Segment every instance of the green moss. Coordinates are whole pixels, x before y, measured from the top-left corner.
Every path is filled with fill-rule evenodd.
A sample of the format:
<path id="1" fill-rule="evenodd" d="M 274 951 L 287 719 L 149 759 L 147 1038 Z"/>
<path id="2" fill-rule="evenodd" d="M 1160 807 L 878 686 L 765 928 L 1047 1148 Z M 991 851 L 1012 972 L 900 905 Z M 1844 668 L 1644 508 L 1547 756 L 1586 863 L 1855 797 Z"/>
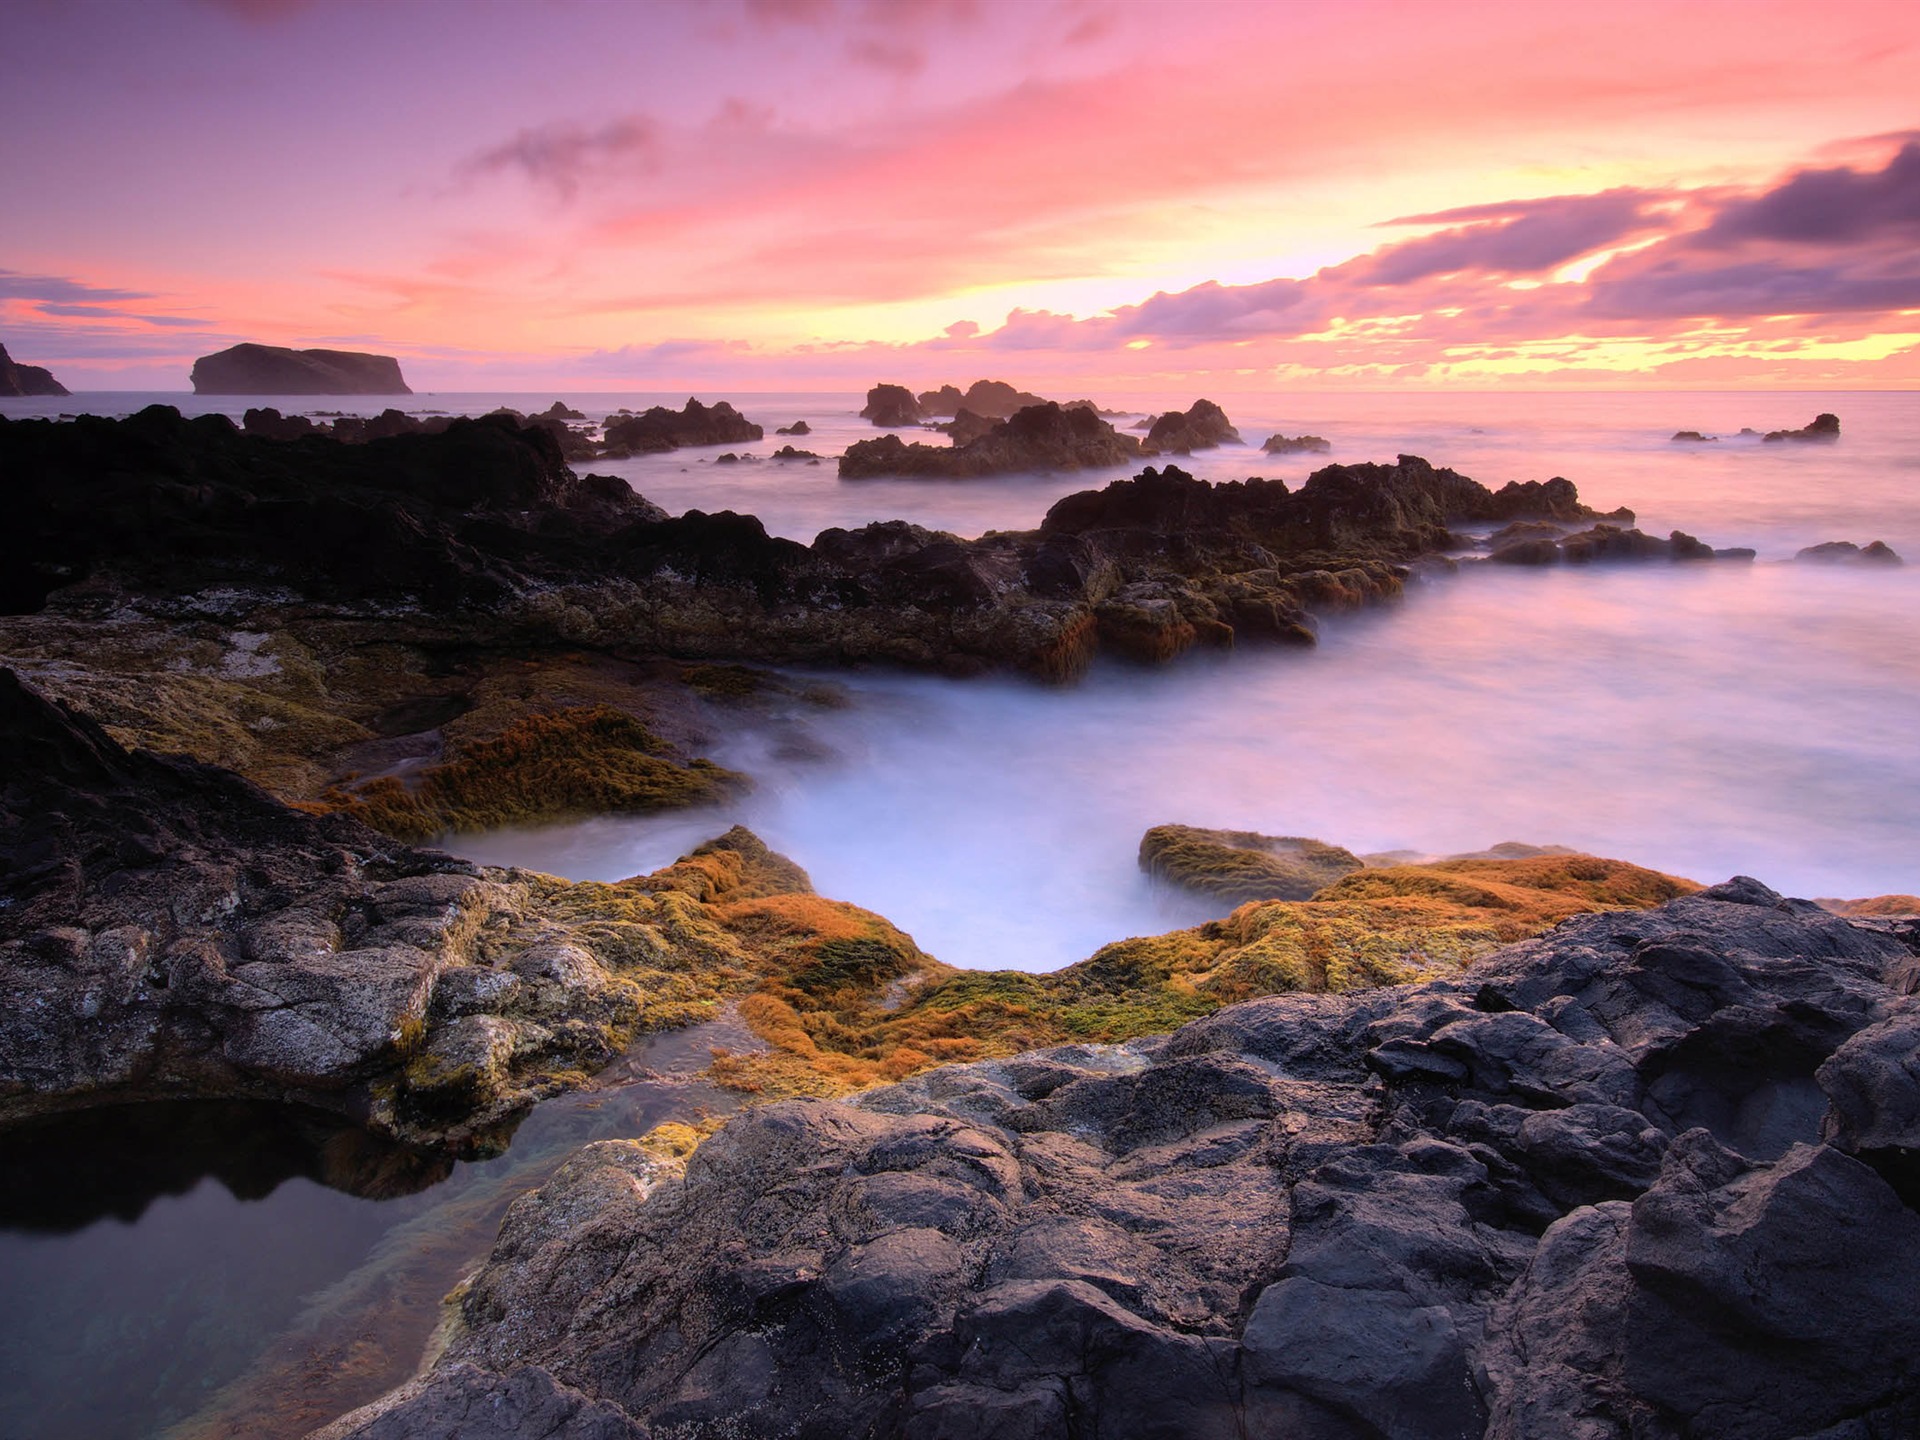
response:
<path id="1" fill-rule="evenodd" d="M 1303 900 L 1344 875 L 1363 869 L 1363 862 L 1350 851 L 1307 837 L 1269 836 L 1253 832 L 1203 829 L 1178 825 L 1162 825 L 1147 830 L 1138 849 L 1141 868 L 1171 884 L 1235 904 L 1251 900 Z"/>

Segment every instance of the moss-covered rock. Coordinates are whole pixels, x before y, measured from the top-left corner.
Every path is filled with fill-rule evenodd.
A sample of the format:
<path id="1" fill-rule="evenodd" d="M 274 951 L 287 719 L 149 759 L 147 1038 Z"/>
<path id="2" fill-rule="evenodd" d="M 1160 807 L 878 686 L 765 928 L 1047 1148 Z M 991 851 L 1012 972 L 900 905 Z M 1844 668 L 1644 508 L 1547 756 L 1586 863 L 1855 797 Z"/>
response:
<path id="1" fill-rule="evenodd" d="M 1343 876 L 1363 868 L 1363 860 L 1346 849 L 1307 837 L 1263 835 L 1258 832 L 1205 829 L 1180 825 L 1160 825 L 1147 830 L 1139 846 L 1139 863 L 1144 870 L 1172 885 L 1236 904 L 1256 900 L 1303 900 Z"/>

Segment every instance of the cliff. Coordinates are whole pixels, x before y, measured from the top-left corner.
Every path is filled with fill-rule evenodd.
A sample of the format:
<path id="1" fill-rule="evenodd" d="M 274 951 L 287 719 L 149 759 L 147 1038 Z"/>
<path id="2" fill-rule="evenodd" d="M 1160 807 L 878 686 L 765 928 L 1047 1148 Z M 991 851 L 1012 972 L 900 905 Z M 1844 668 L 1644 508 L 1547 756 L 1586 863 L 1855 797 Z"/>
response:
<path id="1" fill-rule="evenodd" d="M 21 364 L 11 359 L 4 346 L 0 344 L 0 396 L 24 397 L 31 396 L 64 396 L 71 393 L 53 377 L 50 371 L 42 367 Z"/>
<path id="2" fill-rule="evenodd" d="M 364 353 L 316 349 L 300 350 L 245 343 L 196 360 L 191 373 L 195 394 L 230 395 L 306 395 L 411 394 L 395 358 Z"/>

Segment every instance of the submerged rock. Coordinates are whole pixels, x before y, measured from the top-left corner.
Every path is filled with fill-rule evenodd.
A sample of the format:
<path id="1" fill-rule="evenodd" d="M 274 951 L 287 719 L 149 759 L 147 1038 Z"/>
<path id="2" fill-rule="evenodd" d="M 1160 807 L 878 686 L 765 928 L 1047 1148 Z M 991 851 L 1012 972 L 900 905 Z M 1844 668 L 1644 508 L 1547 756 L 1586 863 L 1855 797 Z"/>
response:
<path id="1" fill-rule="evenodd" d="M 1660 560 L 1676 561 L 1723 560 L 1751 561 L 1757 552 L 1745 547 L 1716 549 L 1682 531 L 1674 531 L 1665 539 L 1645 534 L 1637 529 L 1599 523 L 1586 531 L 1552 534 L 1540 529 L 1530 533 L 1522 527 L 1508 527 L 1494 536 L 1491 562 L 1509 565 L 1546 565 L 1550 564 Z"/>
<path id="2" fill-rule="evenodd" d="M 191 377 L 195 394 L 222 395 L 308 395 L 411 394 L 395 357 L 324 349 L 295 350 L 246 342 L 194 361 Z"/>
<path id="3" fill-rule="evenodd" d="M 37 396 L 66 396 L 71 392 L 56 380 L 47 368 L 15 362 L 8 354 L 4 346 L 0 344 L 0 396 L 24 397 Z"/>
<path id="4" fill-rule="evenodd" d="M 1830 541 L 1801 549 L 1795 556 L 1796 561 L 1829 564 L 1860 564 L 1890 566 L 1898 566 L 1904 563 L 1902 557 L 1881 541 L 1874 541 L 1863 547 L 1847 541 Z"/>
<path id="5" fill-rule="evenodd" d="M 1063 1434 L 1727 1437 L 1908 1434 L 1920 1421 L 1920 1379 L 1907 1361 L 1920 1341 L 1920 1227 L 1889 1154 L 1912 1142 L 1910 1002 L 1889 984 L 1915 957 L 1896 939 L 1739 880 L 1653 910 L 1579 917 L 1452 978 L 1394 990 L 1256 1000 L 1222 1010 L 1157 1041 L 1052 1049 L 937 1071 L 844 1102 L 786 1101 L 733 1120 L 676 1172 L 629 1141 L 590 1146 L 514 1210 L 462 1301 L 463 1326 L 434 1370 L 331 1435 L 449 1437 L 511 1390 L 595 1419 L 596 1434 L 713 1433 L 950 1437 Z"/>

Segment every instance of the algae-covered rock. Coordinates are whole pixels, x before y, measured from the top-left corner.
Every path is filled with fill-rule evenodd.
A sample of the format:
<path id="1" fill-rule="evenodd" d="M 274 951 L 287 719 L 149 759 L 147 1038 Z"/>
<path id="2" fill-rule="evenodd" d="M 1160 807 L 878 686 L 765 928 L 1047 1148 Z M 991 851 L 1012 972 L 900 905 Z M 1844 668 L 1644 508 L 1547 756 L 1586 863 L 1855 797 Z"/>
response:
<path id="1" fill-rule="evenodd" d="M 1160 825 L 1147 830 L 1139 846 L 1139 864 L 1149 873 L 1176 886 L 1236 904 L 1253 900 L 1304 900 L 1342 876 L 1363 868 L 1361 859 L 1345 849 L 1305 837 L 1271 836 L 1253 832 L 1202 829 L 1180 825 Z"/>
<path id="2" fill-rule="evenodd" d="M 434 1370 L 329 1437 L 452 1437 L 512 1392 L 537 1398 L 543 1425 L 595 1412 L 606 1433 L 861 1435 L 896 1440 L 1050 1435 L 1576 1437 L 1581 1440 L 1908 1435 L 1920 1421 L 1919 1322 L 1908 1297 L 1920 1280 L 1920 1219 L 1873 1165 L 1821 1140 L 1827 1083 L 1861 1152 L 1911 1130 L 1912 1084 L 1893 1080 L 1912 1033 L 1882 1027 L 1907 1003 L 1886 981 L 1913 959 L 1903 943 L 1742 879 L 1652 908 L 1579 917 L 1456 973 L 1401 988 L 1257 998 L 1131 1045 L 1067 1044 L 932 1070 L 848 1101 L 788 1100 L 731 1119 L 676 1173 L 639 1146 L 591 1147 L 515 1211 L 462 1301 L 463 1326 Z"/>

